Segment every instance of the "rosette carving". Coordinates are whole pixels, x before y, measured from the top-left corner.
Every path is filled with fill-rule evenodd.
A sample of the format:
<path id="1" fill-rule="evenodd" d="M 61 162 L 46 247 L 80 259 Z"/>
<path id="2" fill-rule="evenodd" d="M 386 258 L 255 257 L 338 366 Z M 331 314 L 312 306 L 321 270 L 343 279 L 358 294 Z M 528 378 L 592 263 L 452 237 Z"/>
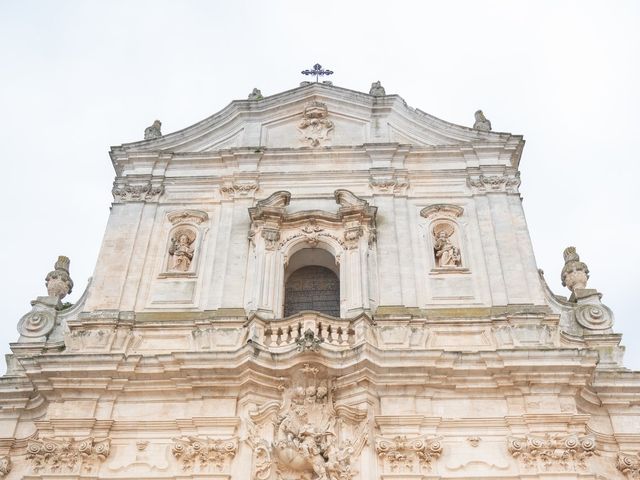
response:
<path id="1" fill-rule="evenodd" d="M 65 439 L 61 440 L 44 438 L 43 439 L 29 441 L 27 448 L 27 459 L 31 460 L 33 472 L 46 472 L 58 473 L 65 472 L 76 472 L 80 470 L 89 471 L 93 470 L 97 465 L 108 457 L 110 452 L 110 439 L 97 440 L 93 438 L 88 438 L 80 440 Z"/>
<path id="2" fill-rule="evenodd" d="M 439 458 L 442 453 L 442 445 L 439 438 L 435 437 L 430 438 L 423 436 L 412 438 L 408 438 L 405 436 L 397 436 L 392 439 L 381 437 L 377 437 L 375 446 L 377 455 L 382 461 L 384 469 L 393 473 L 398 472 L 405 472 L 418 473 L 431 470 L 433 461 Z"/>
<path id="3" fill-rule="evenodd" d="M 518 459 L 528 468 L 540 468 L 547 470 L 554 468 L 569 470 L 586 469 L 586 460 L 590 457 L 598 454 L 594 436 L 580 436 L 573 434 L 548 434 L 543 437 L 533 436 L 521 437 L 509 437 L 508 442 L 508 451 L 513 457 Z"/>
<path id="4" fill-rule="evenodd" d="M 629 478 L 636 479 L 640 479 L 640 452 L 636 455 L 629 454 L 619 453 L 617 457 L 617 469 Z"/>
<path id="5" fill-rule="evenodd" d="M 225 439 L 216 439 L 190 437 L 175 438 L 171 450 L 175 458 L 181 461 L 183 470 L 188 471 L 192 470 L 197 466 L 202 469 L 212 466 L 219 471 L 222 471 L 226 468 L 237 453 L 238 445 L 238 440 L 236 437 Z"/>

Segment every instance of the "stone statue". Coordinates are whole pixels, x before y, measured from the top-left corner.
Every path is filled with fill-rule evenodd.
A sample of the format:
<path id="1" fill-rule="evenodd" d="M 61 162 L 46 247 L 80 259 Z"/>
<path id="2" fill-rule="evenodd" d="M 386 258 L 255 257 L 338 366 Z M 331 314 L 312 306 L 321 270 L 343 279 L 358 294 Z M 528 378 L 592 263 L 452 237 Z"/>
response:
<path id="1" fill-rule="evenodd" d="M 56 297 L 60 300 L 72 292 L 73 282 L 70 277 L 69 272 L 70 259 L 65 256 L 59 256 L 57 261 L 54 266 L 54 270 L 48 273 L 45 279 L 47 290 L 49 296 Z"/>
<path id="2" fill-rule="evenodd" d="M 380 81 L 376 81 L 371 84 L 371 88 L 370 89 L 369 94 L 377 97 L 381 96 L 385 96 L 386 94 L 384 87 L 382 86 Z"/>
<path id="3" fill-rule="evenodd" d="M 589 271 L 587 265 L 580 261 L 579 255 L 577 253 L 575 247 L 571 246 L 565 249 L 563 253 L 565 264 L 561 272 L 562 285 L 567 287 L 572 293 L 576 289 L 585 289 L 586 287 L 589 276 Z"/>
<path id="4" fill-rule="evenodd" d="M 161 123 L 159 120 L 155 120 L 152 125 L 146 128 L 144 134 L 144 139 L 147 140 L 160 138 L 162 136 L 161 129 Z"/>
<path id="5" fill-rule="evenodd" d="M 434 232 L 435 239 L 434 250 L 437 266 L 441 268 L 457 267 L 461 266 L 461 258 L 460 251 L 451 241 L 451 234 L 445 230 L 441 230 L 436 233 Z"/>
<path id="6" fill-rule="evenodd" d="M 473 128 L 478 130 L 485 131 L 492 131 L 491 123 L 483 114 L 482 110 L 477 110 L 475 113 L 475 122 Z"/>
<path id="7" fill-rule="evenodd" d="M 191 231 L 181 230 L 177 234 L 172 240 L 169 249 L 169 254 L 171 258 L 170 270 L 185 272 L 190 270 L 194 252 L 193 244 L 195 239 L 195 235 Z"/>
<path id="8" fill-rule="evenodd" d="M 248 100 L 261 100 L 264 98 L 259 88 L 254 88 L 250 94 L 248 96 Z"/>

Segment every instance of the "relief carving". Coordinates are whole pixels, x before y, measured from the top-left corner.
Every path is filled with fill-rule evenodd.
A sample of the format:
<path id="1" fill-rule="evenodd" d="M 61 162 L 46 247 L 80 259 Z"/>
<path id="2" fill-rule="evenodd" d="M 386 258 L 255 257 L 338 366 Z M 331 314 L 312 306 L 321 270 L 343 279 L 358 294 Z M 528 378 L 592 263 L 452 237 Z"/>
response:
<path id="1" fill-rule="evenodd" d="M 352 407 L 334 404 L 332 391 L 333 387 L 331 380 L 318 368 L 306 365 L 294 375 L 292 385 L 283 392 L 283 403 L 271 402 L 250 411 L 247 423 L 248 436 L 247 441 L 254 451 L 253 479 L 262 480 L 351 480 L 357 472 L 351 462 L 358 458 L 367 439 L 366 424 L 367 413 Z"/>
<path id="2" fill-rule="evenodd" d="M 195 249 L 194 244 L 196 237 L 196 233 L 192 230 L 188 228 L 181 228 L 176 230 L 172 237 L 168 252 L 170 258 L 169 265 L 169 270 L 179 272 L 185 272 L 190 271 Z"/>
<path id="3" fill-rule="evenodd" d="M 11 460 L 9 456 L 5 455 L 6 456 L 0 456 L 0 478 L 5 476 L 9 474 L 11 470 L 12 466 Z"/>
<path id="4" fill-rule="evenodd" d="M 334 123 L 328 119 L 328 110 L 326 104 L 316 101 L 312 101 L 305 106 L 302 119 L 298 126 L 298 129 L 302 137 L 302 141 L 312 147 L 316 147 L 329 142 L 329 134 L 334 130 Z"/>
<path id="5" fill-rule="evenodd" d="M 172 454 L 182 463 L 182 469 L 185 471 L 191 471 L 195 469 L 202 472 L 211 466 L 218 471 L 222 471 L 228 469 L 230 463 L 237 453 L 238 445 L 238 438 L 219 439 L 199 438 L 190 436 L 175 439 L 171 449 Z"/>
<path id="6" fill-rule="evenodd" d="M 513 457 L 518 459 L 528 468 L 537 468 L 543 470 L 549 470 L 554 468 L 564 470 L 583 470 L 587 468 L 586 460 L 594 455 L 598 455 L 594 436 L 580 436 L 573 434 L 548 434 L 544 437 L 528 436 L 523 438 L 509 437 L 508 442 L 508 451 Z"/>
<path id="7" fill-rule="evenodd" d="M 163 185 L 155 185 L 150 182 L 139 184 L 124 183 L 122 184 L 116 181 L 112 190 L 115 202 L 143 201 L 157 201 L 164 191 Z"/>
<path id="8" fill-rule="evenodd" d="M 225 185 L 220 188 L 220 191 L 229 198 L 234 198 L 238 196 L 244 197 L 248 196 L 257 191 L 259 187 L 257 182 L 233 182 L 233 183 Z"/>
<path id="9" fill-rule="evenodd" d="M 27 447 L 27 459 L 31 460 L 32 468 L 35 473 L 68 473 L 73 472 L 77 473 L 81 471 L 88 472 L 92 471 L 110 455 L 110 439 L 97 440 L 93 438 L 88 438 L 81 440 L 65 439 L 61 440 L 44 438 L 40 440 L 29 440 Z"/>
<path id="10" fill-rule="evenodd" d="M 640 452 L 636 455 L 629 454 L 619 453 L 617 457 L 617 461 L 616 463 L 617 469 L 629 478 L 636 479 L 640 479 Z"/>
<path id="11" fill-rule="evenodd" d="M 482 193 L 487 191 L 500 192 L 517 193 L 520 182 L 520 173 L 518 171 L 513 175 L 503 175 L 487 176 L 482 174 L 477 177 L 468 177 L 467 182 L 468 186 L 472 188 L 473 191 Z"/>
<path id="12" fill-rule="evenodd" d="M 384 470 L 391 473 L 420 473 L 432 470 L 432 462 L 440 457 L 442 453 L 442 446 L 439 438 L 430 438 L 423 436 L 408 438 L 405 436 L 397 436 L 392 439 L 381 437 L 376 438 L 376 453 L 378 457 L 382 462 Z"/>
<path id="13" fill-rule="evenodd" d="M 198 210 L 182 210 L 178 211 L 170 212 L 167 216 L 170 222 L 174 225 L 181 223 L 193 223 L 199 225 L 208 220 L 208 215 L 206 212 Z"/>

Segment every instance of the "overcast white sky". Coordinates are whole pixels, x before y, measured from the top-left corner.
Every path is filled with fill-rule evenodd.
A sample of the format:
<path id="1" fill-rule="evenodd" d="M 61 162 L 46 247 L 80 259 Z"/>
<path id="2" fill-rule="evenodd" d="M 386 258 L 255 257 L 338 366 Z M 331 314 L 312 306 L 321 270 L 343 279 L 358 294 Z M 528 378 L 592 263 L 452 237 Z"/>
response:
<path id="1" fill-rule="evenodd" d="M 54 1 L 4 0 L 0 3 L 0 134 L 4 183 L 0 192 L 3 317 L 0 326 L 0 352 L 9 352 L 8 343 L 17 340 L 16 324 L 36 296 L 45 294 L 44 279 L 59 254 L 69 255 L 75 287 L 69 301 L 76 301 L 92 273 L 109 212 L 113 172 L 108 155 L 109 146 L 141 139 L 146 126 L 161 118 L 165 134 L 183 128 L 216 112 L 234 99 L 243 99 L 256 86 L 267 96 L 297 86 L 302 79 L 299 71 L 319 62 L 335 71 L 334 84 L 367 92 L 372 81 L 381 80 L 387 92 L 400 94 L 410 105 L 452 122 L 472 126 L 474 110 L 482 108 L 496 130 L 524 134 L 527 142 L 521 164 L 524 206 L 538 262 L 555 293 L 568 294 L 559 282 L 563 248 L 574 244 L 591 271 L 590 287 L 597 288 L 616 315 L 615 330 L 624 334 L 627 367 L 640 369 L 640 321 L 637 317 L 640 267 L 638 191 L 640 169 L 636 146 L 640 131 L 640 1 L 535 1 L 265 1 Z"/>

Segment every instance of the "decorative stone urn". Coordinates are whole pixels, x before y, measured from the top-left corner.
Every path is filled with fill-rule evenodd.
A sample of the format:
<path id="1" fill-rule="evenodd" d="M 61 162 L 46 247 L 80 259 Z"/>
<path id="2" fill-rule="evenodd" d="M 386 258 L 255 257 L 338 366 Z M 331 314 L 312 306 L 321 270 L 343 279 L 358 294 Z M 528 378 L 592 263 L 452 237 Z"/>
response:
<path id="1" fill-rule="evenodd" d="M 589 271 L 587 265 L 580 261 L 579 255 L 577 253 L 575 247 L 571 246 L 565 249 L 563 253 L 565 264 L 561 272 L 562 285 L 567 287 L 572 293 L 576 289 L 585 289 L 586 287 L 589 276 Z"/>
<path id="2" fill-rule="evenodd" d="M 59 256 L 57 261 L 54 266 L 54 270 L 48 273 L 45 279 L 48 293 L 49 296 L 56 297 L 60 300 L 72 292 L 73 282 L 70 277 L 69 272 L 70 259 L 65 256 Z"/>

